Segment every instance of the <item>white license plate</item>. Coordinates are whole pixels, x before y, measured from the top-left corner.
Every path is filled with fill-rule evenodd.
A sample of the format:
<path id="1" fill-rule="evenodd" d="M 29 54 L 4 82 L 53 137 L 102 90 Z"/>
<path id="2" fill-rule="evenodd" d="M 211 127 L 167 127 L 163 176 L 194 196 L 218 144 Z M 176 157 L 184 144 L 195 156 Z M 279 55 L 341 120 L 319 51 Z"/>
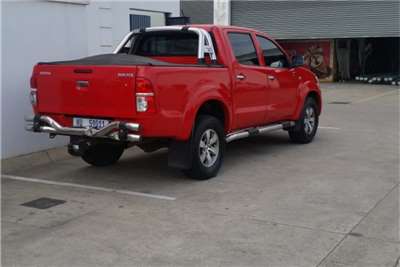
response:
<path id="1" fill-rule="evenodd" d="M 108 120 L 98 119 L 84 118 L 74 117 L 73 120 L 73 127 L 80 128 L 89 128 L 100 129 L 108 125 L 111 122 Z"/>

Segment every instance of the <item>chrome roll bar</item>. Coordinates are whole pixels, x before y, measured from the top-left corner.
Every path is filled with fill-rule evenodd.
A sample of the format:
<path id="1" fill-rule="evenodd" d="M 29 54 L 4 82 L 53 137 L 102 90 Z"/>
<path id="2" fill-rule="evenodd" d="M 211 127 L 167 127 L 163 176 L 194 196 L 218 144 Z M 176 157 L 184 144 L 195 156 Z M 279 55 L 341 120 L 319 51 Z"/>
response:
<path id="1" fill-rule="evenodd" d="M 198 36 L 198 54 L 197 52 L 198 61 L 202 63 L 205 61 L 205 55 L 208 54 L 212 62 L 215 63 L 217 62 L 217 58 L 213 44 L 212 38 L 209 33 L 205 30 L 201 28 L 186 26 L 163 26 L 159 27 L 151 27 L 142 29 L 138 29 L 131 32 L 126 35 L 114 51 L 113 53 L 116 54 L 120 51 L 133 35 L 139 34 L 143 32 L 167 31 L 187 31 L 196 33 Z"/>

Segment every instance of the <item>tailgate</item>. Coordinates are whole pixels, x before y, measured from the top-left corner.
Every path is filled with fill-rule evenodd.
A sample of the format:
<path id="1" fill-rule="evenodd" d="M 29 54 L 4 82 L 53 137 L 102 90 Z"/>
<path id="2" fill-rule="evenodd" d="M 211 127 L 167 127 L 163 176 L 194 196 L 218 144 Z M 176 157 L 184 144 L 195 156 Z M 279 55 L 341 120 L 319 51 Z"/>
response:
<path id="1" fill-rule="evenodd" d="M 37 76 L 38 112 L 43 113 L 55 113 L 60 114 L 110 118 L 128 118 L 134 116 L 136 111 L 135 102 L 135 82 L 136 66 L 101 66 L 89 65 L 85 66 L 63 65 L 45 65 L 38 65 Z"/>

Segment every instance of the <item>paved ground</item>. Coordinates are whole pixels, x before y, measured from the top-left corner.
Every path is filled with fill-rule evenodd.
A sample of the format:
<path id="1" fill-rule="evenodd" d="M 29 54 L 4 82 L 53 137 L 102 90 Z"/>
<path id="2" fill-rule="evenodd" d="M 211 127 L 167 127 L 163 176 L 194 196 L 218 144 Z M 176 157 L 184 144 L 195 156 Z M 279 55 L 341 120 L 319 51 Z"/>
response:
<path id="1" fill-rule="evenodd" d="M 177 171 L 167 168 L 167 153 L 163 151 L 147 155 L 135 148 L 128 152 L 118 165 L 104 169 L 90 168 L 77 158 L 17 171 L 10 175 L 61 182 L 57 185 L 11 179 L 8 175 L 2 178 L 2 258 L 4 266 L 372 266 L 395 266 L 399 256 L 399 112 L 399 95 L 396 87 L 346 84 L 323 84 L 325 102 L 320 131 L 314 142 L 308 145 L 290 144 L 285 132 L 278 132 L 239 141 L 229 145 L 225 162 L 219 176 L 212 180 L 200 182 L 187 179 Z M 42 197 L 66 200 L 64 204 L 43 210 L 26 207 L 21 204 Z M 352 101 L 351 105 L 328 104 L 333 101 Z M 100 188 L 122 190 L 115 192 L 105 192 Z M 102 187 L 101 188 L 73 187 L 77 185 Z M 140 191 L 144 196 L 131 194 Z"/>

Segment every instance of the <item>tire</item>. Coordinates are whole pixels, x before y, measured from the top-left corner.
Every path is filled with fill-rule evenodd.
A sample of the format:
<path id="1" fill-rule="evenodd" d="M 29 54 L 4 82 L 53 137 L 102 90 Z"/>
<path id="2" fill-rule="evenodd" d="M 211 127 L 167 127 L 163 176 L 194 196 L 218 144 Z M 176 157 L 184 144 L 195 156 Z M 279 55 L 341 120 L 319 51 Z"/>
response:
<path id="1" fill-rule="evenodd" d="M 288 131 L 290 138 L 293 142 L 303 144 L 310 143 L 316 135 L 317 130 L 319 121 L 318 108 L 316 101 L 312 98 L 307 98 L 304 105 L 300 118 L 296 123 L 294 127 Z"/>
<path id="2" fill-rule="evenodd" d="M 190 169 L 184 171 L 185 174 L 191 178 L 198 180 L 205 180 L 216 176 L 222 164 L 225 148 L 225 136 L 224 129 L 221 122 L 216 117 L 205 115 L 203 115 L 198 118 L 194 131 L 191 142 L 192 163 Z"/>
<path id="3" fill-rule="evenodd" d="M 123 153 L 124 149 L 124 145 L 108 143 L 99 143 L 90 145 L 81 157 L 84 161 L 89 164 L 97 167 L 101 167 L 108 166 L 114 164 L 119 160 Z"/>

